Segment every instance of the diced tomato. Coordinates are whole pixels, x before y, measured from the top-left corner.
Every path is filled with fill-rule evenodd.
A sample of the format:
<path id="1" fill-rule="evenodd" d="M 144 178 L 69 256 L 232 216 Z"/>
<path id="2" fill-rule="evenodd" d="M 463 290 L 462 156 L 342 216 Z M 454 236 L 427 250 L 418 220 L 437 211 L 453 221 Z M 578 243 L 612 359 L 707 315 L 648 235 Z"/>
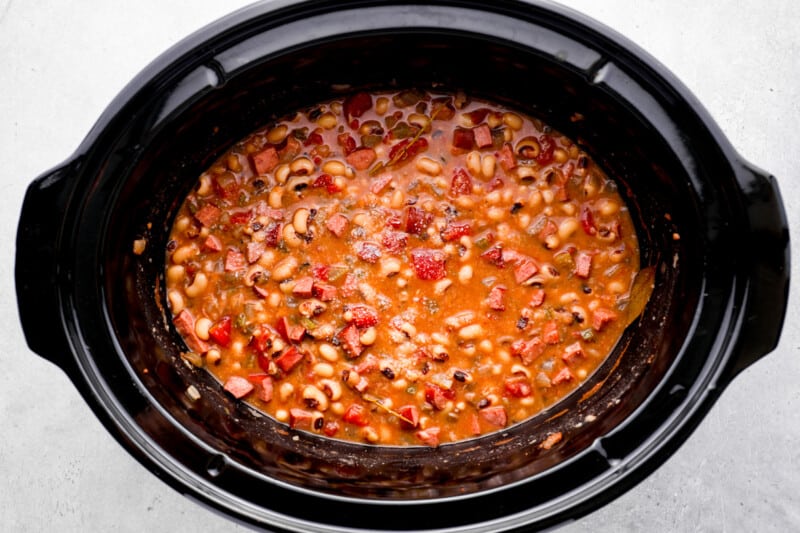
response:
<path id="1" fill-rule="evenodd" d="M 576 255 L 575 262 L 575 275 L 581 278 L 588 278 L 590 274 L 592 262 L 592 255 L 588 253 L 584 252 L 580 252 Z"/>
<path id="2" fill-rule="evenodd" d="M 496 155 L 497 161 L 501 167 L 505 172 L 509 172 L 517 167 L 517 160 L 513 150 L 508 142 L 504 144 Z"/>
<path id="3" fill-rule="evenodd" d="M 543 135 L 539 137 L 540 151 L 536 159 L 537 163 L 540 165 L 546 165 L 552 162 L 554 153 L 556 146 L 555 142 L 551 136 L 547 135 Z"/>
<path id="4" fill-rule="evenodd" d="M 543 288 L 536 288 L 532 293 L 530 301 L 528 305 L 535 308 L 543 304 L 546 294 Z"/>
<path id="5" fill-rule="evenodd" d="M 214 190 L 218 196 L 224 199 L 230 198 L 234 198 L 237 196 L 239 189 L 239 185 L 234 175 L 230 172 L 226 172 L 213 178 L 212 183 Z"/>
<path id="6" fill-rule="evenodd" d="M 401 417 L 400 424 L 403 429 L 413 429 L 418 427 L 419 423 L 420 413 L 418 407 L 414 405 L 405 405 L 397 408 L 397 412 Z"/>
<path id="7" fill-rule="evenodd" d="M 257 174 L 263 175 L 273 170 L 278 164 L 280 160 L 276 148 L 273 146 L 269 146 L 260 152 L 253 154 L 252 161 Z"/>
<path id="8" fill-rule="evenodd" d="M 231 340 L 232 320 L 230 316 L 224 316 L 208 329 L 209 336 L 213 341 L 222 346 L 228 346 Z"/>
<path id="9" fill-rule="evenodd" d="M 278 357 L 274 359 L 275 364 L 284 372 L 287 373 L 303 359 L 305 354 L 299 350 L 296 346 L 293 345 L 286 348 Z"/>
<path id="10" fill-rule="evenodd" d="M 357 327 L 353 322 L 340 331 L 337 336 L 341 343 L 343 348 L 348 356 L 352 358 L 358 357 L 362 353 L 364 348 L 360 341 L 360 334 Z"/>
<path id="11" fill-rule="evenodd" d="M 183 337 L 189 349 L 200 354 L 206 352 L 209 348 L 208 344 L 197 336 L 195 329 L 195 319 L 191 312 L 187 309 L 183 309 L 173 320 L 177 330 Z"/>
<path id="12" fill-rule="evenodd" d="M 505 268 L 505 262 L 503 258 L 503 251 L 502 246 L 498 244 L 488 249 L 481 254 L 481 258 L 494 265 L 500 268 Z"/>
<path id="13" fill-rule="evenodd" d="M 540 337 L 536 336 L 531 338 L 526 341 L 521 339 L 516 341 L 511 344 L 511 351 L 513 356 L 519 356 L 525 365 L 529 365 L 535 361 L 544 351 L 546 346 Z"/>
<path id="14" fill-rule="evenodd" d="M 492 145 L 492 135 L 489 126 L 485 124 L 481 124 L 481 125 L 473 128 L 473 132 L 474 138 L 476 144 L 479 148 L 483 148 Z"/>
<path id="15" fill-rule="evenodd" d="M 313 412 L 298 408 L 292 408 L 289 410 L 290 420 L 290 426 L 293 428 L 306 429 L 310 429 L 312 425 L 314 416 Z"/>
<path id="16" fill-rule="evenodd" d="M 246 260 L 243 254 L 237 250 L 231 248 L 228 249 L 226 254 L 224 267 L 225 271 L 230 272 L 234 272 L 243 269 L 247 266 Z"/>
<path id="17" fill-rule="evenodd" d="M 450 194 L 455 197 L 466 194 L 471 194 L 473 185 L 471 178 L 465 169 L 461 168 L 455 168 L 451 181 Z"/>
<path id="18" fill-rule="evenodd" d="M 259 372 L 261 373 L 249 374 L 247 375 L 246 379 L 252 383 L 255 384 L 260 384 L 262 380 L 268 376 L 266 372 Z"/>
<path id="19" fill-rule="evenodd" d="M 433 220 L 433 214 L 413 206 L 408 206 L 406 209 L 406 218 L 405 229 L 408 234 L 420 235 L 427 230 L 427 228 Z"/>
<path id="20" fill-rule="evenodd" d="M 538 234 L 538 238 L 543 241 L 551 235 L 555 234 L 558 230 L 557 226 L 551 219 L 547 219 L 542 226 Z"/>
<path id="21" fill-rule="evenodd" d="M 304 142 L 304 146 L 316 145 L 320 145 L 324 143 L 324 139 L 321 133 L 321 130 L 317 129 L 309 134 Z"/>
<path id="22" fill-rule="evenodd" d="M 230 214 L 230 222 L 233 224 L 246 224 L 251 220 L 252 216 L 252 210 L 245 210 L 241 211 L 237 211 Z"/>
<path id="23" fill-rule="evenodd" d="M 264 402 L 267 403 L 271 401 L 273 397 L 274 388 L 273 381 L 271 377 L 267 376 L 261 380 L 261 386 L 258 395 L 259 399 Z"/>
<path id="24" fill-rule="evenodd" d="M 332 301 L 336 297 L 337 293 L 337 288 L 334 286 L 326 283 L 314 282 L 312 289 L 313 296 L 324 302 Z"/>
<path id="25" fill-rule="evenodd" d="M 302 298 L 310 298 L 312 295 L 312 291 L 314 283 L 314 279 L 310 276 L 305 276 L 296 280 L 292 290 L 292 295 Z"/>
<path id="26" fill-rule="evenodd" d="M 368 410 L 363 405 L 354 403 L 349 406 L 342 415 L 343 420 L 348 423 L 363 427 L 369 425 Z"/>
<path id="27" fill-rule="evenodd" d="M 286 316 L 279 318 L 275 327 L 276 331 L 288 342 L 296 343 L 301 341 L 305 334 L 305 328 L 296 324 L 292 324 Z"/>
<path id="28" fill-rule="evenodd" d="M 555 375 L 551 381 L 552 385 L 558 385 L 562 383 L 568 382 L 575 378 L 570 369 L 565 367 Z"/>
<path id="29" fill-rule="evenodd" d="M 604 326 L 617 318 L 617 314 L 613 311 L 602 307 L 599 307 L 593 311 L 592 318 L 592 327 L 598 331 L 602 330 Z"/>
<path id="30" fill-rule="evenodd" d="M 580 220 L 581 226 L 584 232 L 588 235 L 592 236 L 597 233 L 597 229 L 592 209 L 589 207 L 584 205 L 581 209 L 580 216 Z"/>
<path id="31" fill-rule="evenodd" d="M 331 437 L 335 436 L 338 432 L 340 428 L 338 422 L 334 421 L 327 421 L 323 427 L 323 431 L 327 437 Z"/>
<path id="32" fill-rule="evenodd" d="M 375 150 L 371 148 L 361 148 L 352 152 L 346 156 L 346 161 L 357 170 L 364 170 L 370 167 L 377 157 Z"/>
<path id="33" fill-rule="evenodd" d="M 341 237 L 344 233 L 349 223 L 349 221 L 345 216 L 340 213 L 336 213 L 328 218 L 325 223 L 327 229 L 337 237 Z"/>
<path id="34" fill-rule="evenodd" d="M 530 396 L 532 392 L 532 389 L 527 377 L 523 376 L 513 376 L 505 380 L 504 385 L 506 392 L 511 396 L 519 398 Z"/>
<path id="35" fill-rule="evenodd" d="M 340 146 L 342 146 L 344 154 L 348 155 L 355 150 L 357 145 L 355 139 L 347 133 L 342 133 L 337 136 L 337 141 Z"/>
<path id="36" fill-rule="evenodd" d="M 445 408 L 448 400 L 451 400 L 455 398 L 455 392 L 451 389 L 445 389 L 433 383 L 426 383 L 424 390 L 426 401 L 437 410 L 441 410 Z"/>
<path id="37" fill-rule="evenodd" d="M 446 255 L 444 251 L 438 249 L 416 248 L 411 251 L 412 265 L 416 275 L 421 280 L 439 280 L 444 278 L 446 274 Z"/>
<path id="38" fill-rule="evenodd" d="M 456 127 L 453 133 L 453 141 L 452 143 L 455 148 L 466 150 L 472 150 L 475 144 L 474 133 L 472 129 Z"/>
<path id="39" fill-rule="evenodd" d="M 322 174 L 315 179 L 311 184 L 312 188 L 325 188 L 329 194 L 333 194 L 342 191 L 336 184 L 334 179 L 331 175 L 327 174 Z"/>
<path id="40" fill-rule="evenodd" d="M 203 243 L 203 250 L 211 252 L 218 252 L 222 250 L 222 242 L 217 236 L 213 235 L 209 235 Z"/>
<path id="41" fill-rule="evenodd" d="M 222 213 L 221 209 L 211 204 L 206 204 L 197 211 L 194 216 L 203 226 L 210 227 L 214 225 L 220 217 Z"/>
<path id="42" fill-rule="evenodd" d="M 575 361 L 583 356 L 583 350 L 580 342 L 576 342 L 566 347 L 564 352 L 562 355 L 562 360 L 568 365 L 572 365 Z"/>
<path id="43" fill-rule="evenodd" d="M 254 331 L 249 344 L 260 354 L 265 354 L 271 347 L 276 334 L 272 329 L 263 325 Z M 262 366 L 265 372 L 269 372 L 269 369 Z"/>
<path id="44" fill-rule="evenodd" d="M 373 264 L 379 260 L 382 254 L 380 246 L 376 243 L 368 241 L 360 241 L 355 244 L 356 255 L 363 261 Z"/>
<path id="45" fill-rule="evenodd" d="M 354 118 L 360 117 L 368 110 L 372 107 L 372 98 L 367 92 L 360 92 L 349 96 L 343 101 L 342 108 L 345 119 L 349 122 Z"/>
<path id="46" fill-rule="evenodd" d="M 544 324 L 542 331 L 542 338 L 546 344 L 558 344 L 560 341 L 560 335 L 557 322 L 554 320 L 550 320 Z"/>
<path id="47" fill-rule="evenodd" d="M 404 232 L 385 230 L 382 235 L 381 243 L 388 253 L 396 255 L 401 254 L 407 245 L 408 235 Z"/>
<path id="48" fill-rule="evenodd" d="M 341 294 L 344 298 L 348 298 L 357 292 L 358 288 L 358 279 L 351 273 L 347 273 L 344 282 L 339 290 Z"/>
<path id="49" fill-rule="evenodd" d="M 224 389 L 238 399 L 239 399 L 249 394 L 254 388 L 253 384 L 251 383 L 245 378 L 238 376 L 231 376 L 226 381 L 224 385 Z"/>
<path id="50" fill-rule="evenodd" d="M 449 221 L 441 233 L 442 239 L 447 242 L 459 240 L 463 236 L 468 236 L 472 234 L 472 227 L 470 222 L 466 221 Z"/>
<path id="51" fill-rule="evenodd" d="M 269 247 L 277 247 L 280 241 L 282 225 L 276 222 L 270 222 L 265 229 L 265 235 L 264 244 Z"/>
<path id="52" fill-rule="evenodd" d="M 346 312 L 350 312 L 352 314 L 352 318 L 351 322 L 358 328 L 366 328 L 378 324 L 379 318 L 378 312 L 372 307 L 362 304 L 356 304 L 352 305 L 346 306 Z"/>
<path id="53" fill-rule="evenodd" d="M 370 185 L 370 192 L 377 195 L 394 179 L 393 175 L 388 173 L 384 173 L 373 180 Z"/>
<path id="54" fill-rule="evenodd" d="M 329 274 L 331 269 L 331 265 L 325 264 L 314 264 L 311 269 L 312 275 L 315 280 L 322 281 L 329 281 Z"/>
<path id="55" fill-rule="evenodd" d="M 488 305 L 492 310 L 499 311 L 505 311 L 505 305 L 503 301 L 504 295 L 507 290 L 505 286 L 501 285 L 495 285 L 490 291 L 486 301 Z"/>
<path id="56" fill-rule="evenodd" d="M 479 415 L 486 421 L 495 426 L 500 427 L 506 427 L 508 418 L 505 407 L 501 406 L 490 406 L 479 411 Z"/>
<path id="57" fill-rule="evenodd" d="M 261 256 L 265 250 L 265 244 L 262 242 L 248 242 L 246 250 L 246 254 L 248 263 L 252 264 L 256 262 Z"/>
<path id="58" fill-rule="evenodd" d="M 441 431 L 439 427 L 433 426 L 416 432 L 416 437 L 422 442 L 427 445 L 431 447 L 438 447 L 439 443 L 439 435 Z"/>

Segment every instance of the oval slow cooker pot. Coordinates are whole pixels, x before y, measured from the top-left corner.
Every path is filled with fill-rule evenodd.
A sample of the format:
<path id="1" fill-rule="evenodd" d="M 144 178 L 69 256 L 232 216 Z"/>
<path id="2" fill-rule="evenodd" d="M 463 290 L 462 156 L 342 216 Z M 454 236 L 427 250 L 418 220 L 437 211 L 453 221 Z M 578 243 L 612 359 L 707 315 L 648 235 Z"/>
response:
<path id="1" fill-rule="evenodd" d="M 62 368 L 109 431 L 145 466 L 173 487 L 238 519 L 269 528 L 301 531 L 447 529 L 488 531 L 549 526 L 585 514 L 629 489 L 664 461 L 687 438 L 733 376 L 776 346 L 786 307 L 789 265 L 787 224 L 775 179 L 743 162 L 691 94 L 657 62 L 613 32 L 571 11 L 546 3 L 452 1 L 416 2 L 345 1 L 256 4 L 217 22 L 174 47 L 146 69 L 115 99 L 71 159 L 34 181 L 28 189 L 18 228 L 16 274 L 19 310 L 29 346 Z M 179 353 L 186 349 L 164 310 L 162 277 L 166 236 L 177 208 L 202 171 L 239 138 L 287 112 L 357 90 L 389 90 L 409 87 L 455 90 L 515 107 L 545 120 L 584 147 L 619 184 L 638 227 L 642 264 L 655 267 L 655 289 L 642 315 L 628 329 L 607 363 L 578 391 L 541 416 L 490 435 L 438 447 L 382 447 L 335 441 L 290 428 L 229 397 L 209 374 L 183 364 Z M 565 438 L 547 451 L 541 444 L 546 436 L 560 430 Z M 133 255 L 132 242 L 147 239 L 145 254 Z M 201 392 L 198 400 L 186 393 L 190 385 Z"/>

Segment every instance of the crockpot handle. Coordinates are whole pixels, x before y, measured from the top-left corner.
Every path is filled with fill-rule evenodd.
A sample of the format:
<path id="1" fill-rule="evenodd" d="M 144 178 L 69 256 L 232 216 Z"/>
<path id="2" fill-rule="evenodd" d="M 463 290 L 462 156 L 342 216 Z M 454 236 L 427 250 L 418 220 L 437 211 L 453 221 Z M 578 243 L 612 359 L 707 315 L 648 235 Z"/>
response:
<path id="1" fill-rule="evenodd" d="M 71 376 L 73 368 L 69 344 L 64 329 L 59 298 L 59 243 L 65 208 L 68 199 L 69 177 L 75 175 L 80 164 L 78 160 L 73 160 L 40 176 L 28 187 L 22 207 L 17 231 L 15 273 L 18 308 L 23 329 L 28 346 L 39 355 L 55 363 Z"/>
<path id="2" fill-rule="evenodd" d="M 773 176 L 758 169 L 746 162 L 742 161 L 737 177 L 744 195 L 750 230 L 746 240 L 742 242 L 745 257 L 751 264 L 739 340 L 734 350 L 730 376 L 731 378 L 774 349 L 778 343 L 787 307 L 790 271 L 789 234 L 786 216 L 777 182 Z"/>

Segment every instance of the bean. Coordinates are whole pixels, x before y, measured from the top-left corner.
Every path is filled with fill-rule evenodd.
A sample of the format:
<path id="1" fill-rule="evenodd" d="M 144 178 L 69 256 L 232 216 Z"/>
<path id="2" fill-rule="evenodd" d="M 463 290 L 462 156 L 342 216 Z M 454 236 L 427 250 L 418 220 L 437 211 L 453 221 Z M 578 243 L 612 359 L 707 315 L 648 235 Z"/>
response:
<path id="1" fill-rule="evenodd" d="M 280 165 L 276 168 L 274 172 L 275 176 L 277 182 L 282 184 L 287 181 L 291 173 L 291 169 L 289 165 L 284 163 Z"/>
<path id="2" fill-rule="evenodd" d="M 321 343 L 318 349 L 320 356 L 326 360 L 330 362 L 334 362 L 338 361 L 339 357 L 339 353 L 337 349 L 333 345 L 326 343 Z"/>
<path id="3" fill-rule="evenodd" d="M 206 359 L 207 363 L 212 364 L 217 364 L 221 359 L 221 351 L 215 348 L 212 348 L 206 352 Z"/>
<path id="4" fill-rule="evenodd" d="M 379 272 L 381 276 L 385 277 L 389 277 L 395 275 L 400 272 L 402 266 L 401 261 L 397 258 L 391 257 L 389 258 L 385 258 L 381 260 L 380 265 Z"/>
<path id="5" fill-rule="evenodd" d="M 561 164 L 565 163 L 569 158 L 567 151 L 561 148 L 556 148 L 553 153 L 553 158 L 556 163 Z"/>
<path id="6" fill-rule="evenodd" d="M 308 221 L 310 213 L 308 209 L 304 208 L 300 208 L 295 211 L 293 218 L 292 223 L 296 232 L 300 234 L 306 234 L 308 230 Z"/>
<path id="7" fill-rule="evenodd" d="M 244 284 L 249 287 L 254 286 L 257 280 L 267 272 L 264 267 L 257 263 L 250 266 L 247 271 L 244 278 Z"/>
<path id="8" fill-rule="evenodd" d="M 374 443 L 378 442 L 380 439 L 378 432 L 373 428 L 369 426 L 362 428 L 362 434 L 364 438 L 367 442 Z"/>
<path id="9" fill-rule="evenodd" d="M 485 197 L 486 202 L 491 205 L 495 205 L 500 203 L 501 197 L 500 192 L 498 189 L 487 194 Z"/>
<path id="10" fill-rule="evenodd" d="M 446 278 L 443 279 L 438 281 L 434 285 L 434 294 L 439 295 L 443 295 L 447 289 L 452 285 L 452 280 Z"/>
<path id="11" fill-rule="evenodd" d="M 290 170 L 292 175 L 300 175 L 304 176 L 309 175 L 313 173 L 315 169 L 315 165 L 309 158 L 305 157 L 299 157 L 293 161 L 290 165 Z"/>
<path id="12" fill-rule="evenodd" d="M 267 300 L 268 305 L 269 305 L 274 308 L 276 308 L 280 306 L 282 298 L 281 294 L 278 292 L 271 292 Z"/>
<path id="13" fill-rule="evenodd" d="M 286 245 L 292 248 L 297 248 L 301 246 L 304 242 L 302 238 L 298 236 L 296 231 L 293 225 L 288 224 L 283 227 L 282 233 L 284 241 Z"/>
<path id="14" fill-rule="evenodd" d="M 535 208 L 539 208 L 543 202 L 543 198 L 541 192 L 537 190 L 533 190 L 528 199 L 528 203 L 530 207 Z"/>
<path id="15" fill-rule="evenodd" d="M 334 370 L 333 366 L 328 363 L 318 363 L 313 366 L 312 370 L 314 374 L 321 377 L 328 378 L 332 377 L 334 374 Z"/>
<path id="16" fill-rule="evenodd" d="M 281 124 L 269 130 L 266 136 L 269 143 L 274 144 L 279 144 L 287 137 L 288 133 L 288 128 L 285 124 Z"/>
<path id="17" fill-rule="evenodd" d="M 332 129 L 336 127 L 338 122 L 337 118 L 334 114 L 330 112 L 326 112 L 321 115 L 317 120 L 317 124 L 321 127 L 328 130 Z"/>
<path id="18" fill-rule="evenodd" d="M 191 258 L 198 254 L 199 251 L 196 245 L 193 243 L 191 244 L 184 245 L 176 249 L 173 253 L 171 257 L 173 263 L 177 264 L 181 264 L 187 261 Z"/>
<path id="19" fill-rule="evenodd" d="M 203 340 L 209 340 L 209 330 L 213 323 L 209 318 L 205 317 L 200 317 L 195 323 L 195 332 L 198 337 Z"/>
<path id="20" fill-rule="evenodd" d="M 473 340 L 478 338 L 484 336 L 484 330 L 482 326 L 478 324 L 472 324 L 463 327 L 459 329 L 458 334 L 459 337 L 464 340 Z"/>
<path id="21" fill-rule="evenodd" d="M 289 419 L 289 412 L 285 409 L 278 409 L 275 414 L 276 419 L 279 421 L 283 422 L 287 422 Z"/>
<path id="22" fill-rule="evenodd" d="M 375 109 L 376 113 L 380 116 L 384 115 L 388 111 L 389 103 L 388 98 L 384 97 L 380 97 L 376 99 L 375 105 Z"/>
<path id="23" fill-rule="evenodd" d="M 283 189 L 280 187 L 274 187 L 270 192 L 268 196 L 268 205 L 274 209 L 278 209 L 282 207 L 282 203 Z"/>
<path id="24" fill-rule="evenodd" d="M 496 165 L 496 160 L 495 156 L 491 154 L 486 154 L 488 155 L 483 156 L 481 164 L 481 172 L 486 179 L 490 179 L 494 177 L 495 173 Z"/>
<path id="25" fill-rule="evenodd" d="M 376 341 L 377 337 L 377 330 L 373 327 L 369 327 L 360 335 L 359 339 L 361 343 L 366 346 L 370 346 Z"/>
<path id="26" fill-rule="evenodd" d="M 320 389 L 313 385 L 306 385 L 303 390 L 302 395 L 303 399 L 309 407 L 322 411 L 326 411 L 329 406 L 329 399 Z"/>
<path id="27" fill-rule="evenodd" d="M 577 211 L 577 207 L 574 203 L 570 202 L 566 202 L 561 205 L 561 209 L 563 213 L 569 216 L 574 216 Z"/>
<path id="28" fill-rule="evenodd" d="M 194 298 L 202 294 L 207 289 L 208 285 L 208 279 L 204 273 L 200 272 L 196 274 L 192 284 L 185 288 L 185 294 L 191 298 Z"/>
<path id="29" fill-rule="evenodd" d="M 558 235 L 562 240 L 566 240 L 572 236 L 579 227 L 579 223 L 577 219 L 571 217 L 564 220 L 559 224 L 558 231 Z"/>
<path id="30" fill-rule="evenodd" d="M 227 158 L 226 163 L 227 167 L 233 172 L 239 172 L 242 170 L 242 166 L 237 155 L 235 154 L 230 154 Z"/>
<path id="31" fill-rule="evenodd" d="M 466 159 L 466 163 L 467 169 L 473 176 L 478 177 L 481 175 L 481 157 L 479 152 L 474 150 L 467 154 Z"/>
<path id="32" fill-rule="evenodd" d="M 607 216 L 611 216 L 615 214 L 619 211 L 619 205 L 616 201 L 608 199 L 600 200 L 599 211 L 601 215 Z"/>
<path id="33" fill-rule="evenodd" d="M 185 267 L 181 265 L 170 265 L 167 270 L 167 278 L 168 282 L 174 284 L 179 282 L 183 280 L 185 276 Z"/>
<path id="34" fill-rule="evenodd" d="M 418 113 L 411 113 L 408 117 L 408 122 L 419 127 L 424 130 L 429 129 L 430 123 L 430 119 L 425 115 Z"/>
<path id="35" fill-rule="evenodd" d="M 625 289 L 623 283 L 615 280 L 615 281 L 610 282 L 607 286 L 607 288 L 610 292 L 615 294 L 619 294 L 623 293 Z"/>
<path id="36" fill-rule="evenodd" d="M 493 221 L 498 222 L 506 217 L 506 212 L 503 208 L 495 206 L 488 209 L 486 213 L 487 218 Z"/>
<path id="37" fill-rule="evenodd" d="M 533 167 L 525 165 L 521 165 L 516 168 L 517 176 L 520 180 L 531 180 L 537 178 Z"/>
<path id="38" fill-rule="evenodd" d="M 509 112 L 503 113 L 503 123 L 514 131 L 518 131 L 522 128 L 523 124 L 523 120 L 521 116 L 515 113 Z"/>
<path id="39" fill-rule="evenodd" d="M 545 240 L 545 247 L 549 250 L 553 250 L 560 245 L 560 240 L 557 235 L 553 234 L 546 237 Z"/>
<path id="40" fill-rule="evenodd" d="M 405 196 L 402 190 L 396 189 L 392 194 L 389 205 L 392 209 L 397 209 L 397 210 L 401 209 L 404 205 L 405 201 Z"/>
<path id="41" fill-rule="evenodd" d="M 439 176 L 442 171 L 442 165 L 438 162 L 430 158 L 424 156 L 417 159 L 415 164 L 418 171 L 433 177 Z"/>
<path id="42" fill-rule="evenodd" d="M 290 396 L 294 393 L 294 385 L 288 382 L 285 382 L 280 385 L 279 390 L 279 395 L 282 401 L 288 400 Z"/>
<path id="43" fill-rule="evenodd" d="M 343 162 L 336 160 L 329 160 L 323 164 L 321 169 L 323 173 L 328 174 L 332 176 L 345 176 L 347 168 Z"/>
<path id="44" fill-rule="evenodd" d="M 198 196 L 204 197 L 210 195 L 213 191 L 212 185 L 212 181 L 210 175 L 205 174 L 200 177 L 199 184 L 197 191 Z"/>
<path id="45" fill-rule="evenodd" d="M 272 272 L 272 277 L 275 281 L 280 282 L 290 278 L 298 267 L 298 261 L 295 257 L 291 256 L 282 260 L 276 264 Z"/>
<path id="46" fill-rule="evenodd" d="M 323 379 L 318 383 L 322 388 L 323 392 L 329 397 L 331 401 L 336 401 L 340 399 L 342 395 L 342 388 L 340 382 L 329 379 Z"/>
<path id="47" fill-rule="evenodd" d="M 491 341 L 487 339 L 483 339 L 478 345 L 478 349 L 485 353 L 492 353 L 493 347 L 493 345 Z"/>
<path id="48" fill-rule="evenodd" d="M 174 290 L 170 290 L 168 293 L 168 299 L 170 304 L 170 308 L 173 314 L 178 315 L 185 307 L 185 305 L 183 297 L 179 291 Z"/>

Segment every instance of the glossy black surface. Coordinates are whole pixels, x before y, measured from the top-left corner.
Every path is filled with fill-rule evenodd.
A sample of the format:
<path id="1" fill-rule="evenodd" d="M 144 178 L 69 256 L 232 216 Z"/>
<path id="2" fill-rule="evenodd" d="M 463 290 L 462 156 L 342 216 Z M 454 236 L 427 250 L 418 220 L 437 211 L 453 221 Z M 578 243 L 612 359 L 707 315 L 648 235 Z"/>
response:
<path id="1" fill-rule="evenodd" d="M 153 63 L 112 104 L 71 160 L 30 186 L 18 227 L 17 290 L 22 323 L 31 349 L 62 366 L 111 433 L 145 465 L 176 488 L 243 520 L 272 527 L 316 531 L 338 527 L 408 530 L 419 528 L 469 527 L 487 531 L 554 524 L 590 511 L 643 479 L 683 442 L 733 376 L 776 346 L 785 311 L 789 268 L 787 225 L 775 180 L 742 161 L 689 93 L 643 53 L 599 25 L 550 6 L 503 2 L 388 3 L 351 1 L 258 5 L 233 15 L 186 40 Z M 167 231 L 179 203 L 204 168 L 238 139 L 276 116 L 356 88 L 385 89 L 435 85 L 510 104 L 540 117 L 584 146 L 621 185 L 638 225 L 643 263 L 658 266 L 657 288 L 643 317 L 629 329 L 615 356 L 594 379 L 598 392 L 581 402 L 578 393 L 558 407 L 570 407 L 556 418 L 550 413 L 500 433 L 431 450 L 424 448 L 379 448 L 331 441 L 288 429 L 227 396 L 210 376 L 179 363 L 180 341 L 162 312 L 159 280 Z M 537 447 L 546 434 L 563 430 L 566 439 L 547 453 Z M 130 253 L 134 238 L 149 239 L 145 255 Z M 189 383 L 200 389 L 203 399 L 192 403 L 184 393 Z M 42 312 L 64 331 L 42 330 Z"/>

